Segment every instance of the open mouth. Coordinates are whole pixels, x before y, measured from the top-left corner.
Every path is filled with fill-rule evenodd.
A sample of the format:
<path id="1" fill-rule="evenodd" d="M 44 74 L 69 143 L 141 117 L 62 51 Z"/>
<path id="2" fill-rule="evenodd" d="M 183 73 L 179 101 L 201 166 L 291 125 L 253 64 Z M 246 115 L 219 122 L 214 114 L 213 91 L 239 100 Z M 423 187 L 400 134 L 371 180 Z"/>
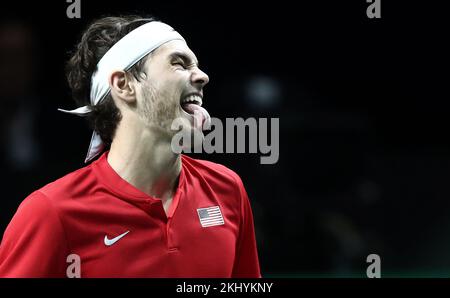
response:
<path id="1" fill-rule="evenodd" d="M 194 112 L 199 109 L 197 108 L 202 106 L 202 98 L 200 95 L 196 94 L 192 94 L 187 96 L 182 99 L 180 104 L 182 108 L 185 112 L 189 114 L 194 115 Z"/>
<path id="2" fill-rule="evenodd" d="M 211 118 L 209 114 L 202 106 L 202 98 L 201 94 L 196 93 L 190 94 L 186 96 L 181 100 L 180 105 L 183 111 L 188 115 L 191 120 L 194 127 L 201 130 L 205 127 L 209 127 L 211 123 Z"/>

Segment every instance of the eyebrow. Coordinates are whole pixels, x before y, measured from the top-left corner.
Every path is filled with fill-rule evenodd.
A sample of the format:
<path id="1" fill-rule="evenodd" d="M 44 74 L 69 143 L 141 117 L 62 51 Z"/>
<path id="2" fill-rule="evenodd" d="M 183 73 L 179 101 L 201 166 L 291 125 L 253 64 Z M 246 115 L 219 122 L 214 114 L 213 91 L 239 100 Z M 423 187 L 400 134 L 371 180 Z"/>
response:
<path id="1" fill-rule="evenodd" d="M 189 65 L 193 63 L 196 64 L 197 67 L 199 67 L 199 63 L 197 60 L 193 60 L 187 53 L 179 51 L 175 51 L 170 54 L 169 57 L 170 60 L 178 58 L 183 60 L 184 63 Z"/>

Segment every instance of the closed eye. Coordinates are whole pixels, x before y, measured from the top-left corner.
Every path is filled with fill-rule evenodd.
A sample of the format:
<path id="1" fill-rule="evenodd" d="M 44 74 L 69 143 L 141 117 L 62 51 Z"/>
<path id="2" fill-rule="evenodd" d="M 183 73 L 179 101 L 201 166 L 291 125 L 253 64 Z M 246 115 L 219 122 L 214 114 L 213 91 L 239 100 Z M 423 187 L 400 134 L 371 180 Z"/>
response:
<path id="1" fill-rule="evenodd" d="M 184 63 L 180 61 L 176 61 L 171 64 L 175 66 L 180 66 L 184 69 L 186 69 L 186 67 Z"/>
<path id="2" fill-rule="evenodd" d="M 184 68 L 182 69 L 187 69 L 191 67 L 197 66 L 198 68 L 198 62 L 195 58 L 190 56 L 186 53 L 178 51 L 175 51 L 169 55 L 169 59 L 170 59 L 172 65 L 178 65 L 182 67 Z"/>

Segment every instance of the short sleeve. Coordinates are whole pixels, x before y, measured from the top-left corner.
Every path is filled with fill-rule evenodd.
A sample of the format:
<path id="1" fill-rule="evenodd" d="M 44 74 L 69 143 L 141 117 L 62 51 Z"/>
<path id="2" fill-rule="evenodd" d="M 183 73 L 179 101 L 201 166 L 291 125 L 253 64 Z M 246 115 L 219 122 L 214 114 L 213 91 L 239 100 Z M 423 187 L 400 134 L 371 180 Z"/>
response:
<path id="1" fill-rule="evenodd" d="M 252 210 L 247 193 L 241 180 L 237 174 L 236 178 L 238 185 L 241 198 L 241 219 L 240 228 L 237 246 L 236 257 L 234 265 L 232 277 L 235 278 L 260 278 L 261 276 L 258 256 Z"/>
<path id="2" fill-rule="evenodd" d="M 5 231 L 0 247 L 0 277 L 66 277 L 66 258 L 68 254 L 67 244 L 63 227 L 58 215 L 49 198 L 37 191 L 26 198 L 19 207 L 16 213 Z"/>

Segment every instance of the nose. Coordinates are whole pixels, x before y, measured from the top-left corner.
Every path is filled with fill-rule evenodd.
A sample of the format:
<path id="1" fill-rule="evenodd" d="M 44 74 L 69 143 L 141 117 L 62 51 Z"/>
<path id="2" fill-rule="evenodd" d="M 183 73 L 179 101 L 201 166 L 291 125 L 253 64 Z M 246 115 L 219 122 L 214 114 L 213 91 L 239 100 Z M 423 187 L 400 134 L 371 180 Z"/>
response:
<path id="1" fill-rule="evenodd" d="M 196 67 L 191 76 L 192 84 L 197 87 L 202 88 L 209 82 L 209 78 L 208 75 L 197 67 Z"/>

